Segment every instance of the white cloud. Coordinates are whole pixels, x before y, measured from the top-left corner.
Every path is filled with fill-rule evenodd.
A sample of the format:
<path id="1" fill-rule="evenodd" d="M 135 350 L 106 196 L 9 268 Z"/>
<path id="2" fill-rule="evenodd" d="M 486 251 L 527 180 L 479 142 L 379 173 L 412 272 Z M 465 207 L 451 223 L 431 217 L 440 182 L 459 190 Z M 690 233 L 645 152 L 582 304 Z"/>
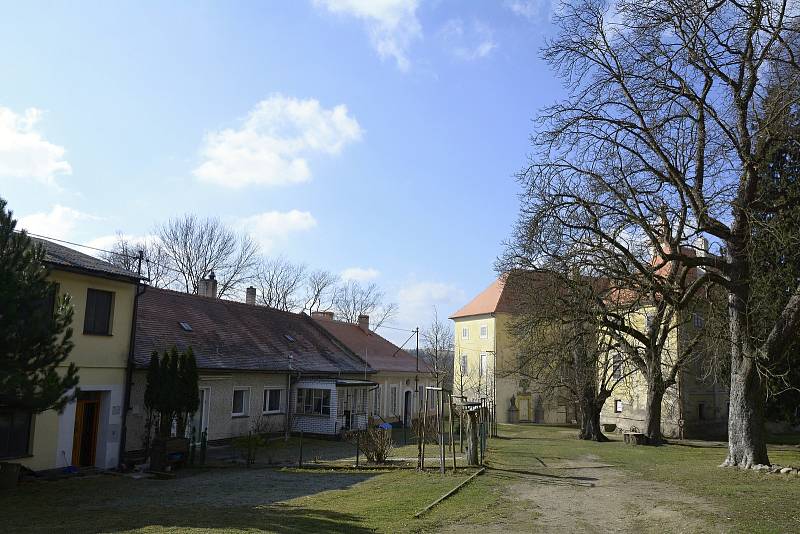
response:
<path id="1" fill-rule="evenodd" d="M 397 297 L 399 310 L 397 319 L 391 322 L 410 327 L 418 326 L 423 327 L 429 324 L 433 317 L 434 307 L 437 308 L 440 320 L 444 320 L 465 303 L 465 292 L 451 284 L 439 282 L 424 281 L 411 283 L 399 290 Z"/>
<path id="2" fill-rule="evenodd" d="M 286 239 L 292 234 L 310 230 L 317 226 L 317 222 L 310 212 L 295 210 L 291 210 L 287 212 L 271 211 L 256 214 L 239 220 L 237 226 L 255 239 L 266 253 L 278 242 Z"/>
<path id="3" fill-rule="evenodd" d="M 325 110 L 316 99 L 303 100 L 279 95 L 273 95 L 257 104 L 244 120 L 240 128 L 209 132 L 206 136 L 201 152 L 204 160 L 192 173 L 201 180 L 229 187 L 238 188 L 250 185 L 280 185 L 304 182 L 312 178 L 307 157 L 316 154 L 336 155 L 348 144 L 361 139 L 362 130 L 356 119 L 349 115 L 347 107 L 343 104 Z"/>
<path id="4" fill-rule="evenodd" d="M 343 280 L 347 281 L 354 280 L 352 281 L 363 282 L 373 280 L 379 276 L 380 272 L 373 268 L 350 267 L 343 270 L 340 274 L 340 276 Z"/>
<path id="5" fill-rule="evenodd" d="M 504 4 L 515 14 L 534 22 L 540 22 L 548 20 L 551 15 L 554 3 L 550 0 L 510 0 Z"/>
<path id="6" fill-rule="evenodd" d="M 17 227 L 26 229 L 29 232 L 59 239 L 67 239 L 71 237 L 74 231 L 80 222 L 87 221 L 95 221 L 101 218 L 74 209 L 57 204 L 53 206 L 49 212 L 39 212 L 24 216 L 19 218 Z"/>
<path id="7" fill-rule="evenodd" d="M 72 171 L 70 164 L 64 159 L 65 151 L 64 147 L 48 142 L 35 127 L 41 121 L 42 111 L 35 108 L 29 108 L 22 114 L 18 114 L 8 108 L 0 106 L 0 177 L 5 176 L 15 178 L 32 178 L 47 184 L 55 184 L 55 175 L 64 174 L 69 175 Z"/>
<path id="8" fill-rule="evenodd" d="M 493 30 L 485 24 L 475 20 L 468 26 L 460 19 L 449 19 L 439 31 L 439 35 L 451 53 L 457 58 L 464 61 L 471 61 L 488 57 L 497 46 L 493 38 Z"/>
<path id="9" fill-rule="evenodd" d="M 318 7 L 323 7 L 332 13 L 350 15 L 363 21 L 367 27 L 372 44 L 381 58 L 393 58 L 400 70 L 407 71 L 410 66 L 408 51 L 413 42 L 422 38 L 422 31 L 420 23 L 416 15 L 419 0 L 314 0 L 314 4 Z"/>

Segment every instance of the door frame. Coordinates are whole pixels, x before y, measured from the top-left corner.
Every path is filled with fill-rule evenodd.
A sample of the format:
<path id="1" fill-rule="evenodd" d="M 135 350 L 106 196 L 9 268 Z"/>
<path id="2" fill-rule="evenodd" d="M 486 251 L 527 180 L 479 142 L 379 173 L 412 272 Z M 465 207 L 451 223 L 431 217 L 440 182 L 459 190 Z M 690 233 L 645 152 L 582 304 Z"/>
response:
<path id="1" fill-rule="evenodd" d="M 201 393 L 202 391 L 205 401 L 205 405 L 201 400 L 199 408 L 201 427 L 197 431 L 195 438 L 195 444 L 200 444 L 202 440 L 203 424 L 205 425 L 205 429 L 208 430 L 210 426 L 209 424 L 211 388 L 210 386 L 197 388 Z M 191 428 L 187 428 L 189 435 L 191 439 Z M 192 423 L 194 425 L 194 417 Z"/>
<path id="2" fill-rule="evenodd" d="M 520 416 L 519 418 L 520 422 L 534 422 L 532 404 L 532 394 L 517 394 L 517 401 L 519 405 L 520 412 Z M 527 418 L 523 419 L 522 416 L 522 405 L 523 401 L 525 403 L 527 415 Z"/>

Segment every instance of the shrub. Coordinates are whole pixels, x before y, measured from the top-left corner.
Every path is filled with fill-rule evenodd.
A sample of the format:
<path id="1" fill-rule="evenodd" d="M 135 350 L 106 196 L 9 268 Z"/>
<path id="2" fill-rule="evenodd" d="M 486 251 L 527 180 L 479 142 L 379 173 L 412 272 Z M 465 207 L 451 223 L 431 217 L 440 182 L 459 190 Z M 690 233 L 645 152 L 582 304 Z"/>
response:
<path id="1" fill-rule="evenodd" d="M 362 451 L 369 461 L 376 463 L 385 463 L 392 452 L 393 446 L 391 430 L 377 427 L 368 427 L 367 429 L 359 431 L 352 431 L 346 436 L 349 441 L 355 443 L 357 442 L 360 450 Z"/>

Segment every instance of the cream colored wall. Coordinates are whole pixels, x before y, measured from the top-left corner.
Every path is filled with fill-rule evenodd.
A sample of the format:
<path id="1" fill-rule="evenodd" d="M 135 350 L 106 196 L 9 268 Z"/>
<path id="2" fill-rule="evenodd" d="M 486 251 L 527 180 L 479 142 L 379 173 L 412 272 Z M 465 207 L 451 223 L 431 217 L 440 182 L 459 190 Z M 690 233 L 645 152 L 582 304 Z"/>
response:
<path id="1" fill-rule="evenodd" d="M 465 395 L 471 400 L 490 395 L 493 390 L 491 384 L 493 380 L 496 325 L 496 319 L 492 314 L 481 315 L 455 319 L 454 333 L 455 339 L 453 386 L 455 394 Z M 481 377 L 479 373 L 480 356 L 484 352 L 487 356 L 487 377 Z M 467 372 L 462 375 L 461 361 L 463 355 L 467 355 Z M 486 338 L 480 338 L 480 329 L 482 325 L 486 325 L 488 330 Z M 462 331 L 465 327 L 468 331 L 468 338 L 462 337 Z"/>
<path id="2" fill-rule="evenodd" d="M 380 417 L 387 422 L 395 422 L 401 420 L 403 415 L 405 394 L 408 390 L 412 395 L 412 418 L 416 418 L 416 414 L 418 407 L 418 396 L 415 392 L 415 385 L 422 386 L 435 386 L 435 379 L 428 374 L 423 372 L 417 373 L 395 372 L 382 371 L 368 376 L 367 380 L 375 382 L 381 387 L 372 393 L 369 400 L 371 404 L 369 408 L 370 413 L 374 412 L 374 397 L 377 392 L 380 396 Z M 397 414 L 391 410 L 391 390 L 393 385 L 397 388 Z"/>
<path id="3" fill-rule="evenodd" d="M 115 467 L 117 463 L 122 411 L 125 370 L 128 356 L 135 289 L 135 285 L 86 275 L 54 270 L 50 278 L 59 284 L 59 294 L 70 294 L 74 308 L 73 325 L 73 336 L 74 348 L 62 368 L 72 362 L 78 366 L 79 385 L 81 389 L 101 392 L 100 427 L 98 431 L 97 466 L 106 468 Z M 51 410 L 34 416 L 31 444 L 31 457 L 18 460 L 24 465 L 35 470 L 64 467 L 65 462 L 71 462 L 75 407 L 72 401 L 61 415 Z M 112 336 L 91 336 L 83 334 L 83 328 L 87 291 L 91 288 L 114 292 L 112 316 Z"/>

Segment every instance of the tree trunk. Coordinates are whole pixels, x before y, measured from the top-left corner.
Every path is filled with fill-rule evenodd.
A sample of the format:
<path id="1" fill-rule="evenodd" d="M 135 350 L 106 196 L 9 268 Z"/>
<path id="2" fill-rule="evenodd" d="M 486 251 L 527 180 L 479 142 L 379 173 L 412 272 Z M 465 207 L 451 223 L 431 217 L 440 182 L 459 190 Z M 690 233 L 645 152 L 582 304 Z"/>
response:
<path id="1" fill-rule="evenodd" d="M 580 430 L 578 438 L 581 440 L 604 442 L 610 441 L 602 432 L 600 424 L 600 416 L 603 404 L 608 395 L 596 395 L 594 391 L 594 384 L 593 384 L 584 390 L 583 394 L 579 400 L 580 420 Z"/>
<path id="2" fill-rule="evenodd" d="M 731 374 L 728 430 L 729 454 L 723 465 L 747 468 L 757 464 L 769 464 L 764 432 L 764 397 L 763 386 L 756 364 L 756 352 L 751 345 L 746 328 L 746 309 L 747 295 L 732 292 L 729 297 L 730 334 L 731 338 Z"/>
<path id="3" fill-rule="evenodd" d="M 662 411 L 662 404 L 665 388 L 663 384 L 663 380 L 659 377 L 652 377 L 648 382 L 647 400 L 644 432 L 650 445 L 655 445 L 662 444 L 664 441 L 661 429 Z"/>
<path id="4" fill-rule="evenodd" d="M 480 444 L 478 434 L 478 410 L 471 410 L 467 412 L 469 420 L 466 458 L 468 466 L 479 466 L 479 450 Z"/>

